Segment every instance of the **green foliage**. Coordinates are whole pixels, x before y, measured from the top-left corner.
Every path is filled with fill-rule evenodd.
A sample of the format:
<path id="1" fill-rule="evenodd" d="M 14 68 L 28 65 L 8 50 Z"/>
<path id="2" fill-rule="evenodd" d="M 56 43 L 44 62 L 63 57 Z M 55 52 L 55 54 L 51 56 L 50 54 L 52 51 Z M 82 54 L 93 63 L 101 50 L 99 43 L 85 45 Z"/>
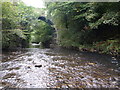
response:
<path id="1" fill-rule="evenodd" d="M 92 2 L 47 2 L 46 5 L 48 10 L 48 15 L 47 17 L 52 20 L 56 29 L 57 33 L 57 39 L 58 43 L 60 46 L 69 47 L 86 48 L 86 47 L 90 49 L 90 48 L 94 49 L 95 48 L 103 50 L 105 52 L 111 52 L 111 51 L 115 52 L 119 52 L 119 47 L 118 45 L 120 41 L 119 39 L 120 37 L 120 29 L 119 31 L 120 25 L 120 5 L 119 7 L 120 2 L 108 2 L 104 3 Z M 44 14 L 44 10 L 42 9 L 38 9 L 31 7 L 26 6 L 24 3 L 20 2 L 21 3 L 12 4 L 8 2 L 3 2 L 2 5 L 2 20 L 3 40 L 3 48 L 6 48 L 14 46 L 15 47 L 22 45 L 26 46 L 25 43 L 29 43 L 29 41 L 34 42 L 50 43 L 53 37 L 54 30 L 51 26 L 46 23 L 42 21 L 38 22 L 37 18 L 38 18 L 40 14 Z M 103 45 L 99 43 L 104 42 Z M 17 40 L 21 40 L 18 43 Z M 37 12 L 39 11 L 39 15 Z M 98 47 L 96 46 L 99 45 Z"/>
<path id="2" fill-rule="evenodd" d="M 90 21 L 89 26 L 90 24 L 91 28 L 98 28 L 98 26 L 102 24 L 106 24 L 116 26 L 118 26 L 120 23 L 119 24 L 120 18 L 120 14 L 119 9 L 120 11 L 120 5 L 119 7 L 120 2 L 115 2 L 117 3 L 113 2 L 111 3 L 93 3 L 91 8 L 86 12 L 87 14 L 86 19 Z"/>
<path id="3" fill-rule="evenodd" d="M 49 2 L 51 3 L 47 3 L 46 5 L 48 9 L 48 17 L 53 20 L 54 23 L 56 28 L 58 38 L 58 43 L 60 46 L 69 47 L 76 47 L 80 48 L 81 46 L 85 47 L 84 46 L 88 48 L 90 45 L 90 47 L 94 46 L 94 43 L 99 42 L 106 41 L 110 39 L 115 40 L 119 38 L 120 34 L 119 28 L 120 22 L 120 5 L 119 7 L 120 2 L 108 2 L 104 3 L 92 2 L 53 2 L 55 3 Z M 109 46 L 105 48 L 108 50 L 112 50 Z M 117 48 L 116 44 L 113 43 L 113 47 L 114 46 Z M 107 45 L 106 43 L 105 45 Z M 118 53 L 118 50 L 117 51 Z"/>
<path id="4" fill-rule="evenodd" d="M 116 39 L 117 40 L 108 40 L 104 41 L 96 42 L 92 45 L 88 44 L 81 45 L 79 46 L 79 50 L 83 51 L 87 51 L 96 52 L 110 54 L 115 55 L 119 55 L 120 53 L 120 41 Z"/>
<path id="5" fill-rule="evenodd" d="M 1 48 L 5 48 L 5 49 L 13 47 L 11 46 L 16 47 L 27 47 L 30 39 L 30 34 L 32 31 L 33 26 L 34 28 L 34 24 L 32 23 L 36 22 L 36 20 L 38 16 L 36 13 L 35 11 L 34 13 L 35 8 L 26 6 L 25 4 L 21 2 L 14 4 L 13 4 L 9 2 L 2 2 L 2 24 L 3 38 L 2 42 L 3 46 L 2 44 L 3 47 Z M 19 40 L 21 41 L 16 41 Z"/>
<path id="6" fill-rule="evenodd" d="M 21 47 L 24 40 L 22 40 L 26 38 L 22 31 L 18 29 L 14 30 L 10 31 L 12 30 L 6 30 L 2 31 L 2 47 L 5 49 L 10 48 L 14 48 Z"/>
<path id="7" fill-rule="evenodd" d="M 18 23 L 20 22 L 18 22 L 19 20 L 17 11 L 17 7 L 12 4 L 8 2 L 3 2 L 2 5 L 2 25 L 3 23 L 2 27 L 3 31 L 5 29 L 12 29 L 16 28 Z"/>
<path id="8" fill-rule="evenodd" d="M 96 49 L 101 50 L 104 54 L 104 52 L 107 53 L 111 53 L 118 54 L 120 51 L 120 44 L 119 40 L 106 40 L 108 41 L 103 41 L 95 43 L 94 46 Z"/>
<path id="9" fill-rule="evenodd" d="M 39 43 L 40 42 L 44 43 L 48 42 L 48 44 L 50 40 L 51 42 L 52 38 L 53 32 L 54 29 L 49 25 L 45 22 L 41 21 L 37 21 L 39 22 L 32 28 L 34 29 L 32 33 L 31 31 L 31 42 L 35 42 Z"/>

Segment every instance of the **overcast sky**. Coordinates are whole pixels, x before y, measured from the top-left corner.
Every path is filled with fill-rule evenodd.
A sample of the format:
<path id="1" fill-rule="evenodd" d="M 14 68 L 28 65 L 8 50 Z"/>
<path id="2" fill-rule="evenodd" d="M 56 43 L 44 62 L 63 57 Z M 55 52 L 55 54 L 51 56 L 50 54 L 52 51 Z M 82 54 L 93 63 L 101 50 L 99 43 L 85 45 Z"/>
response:
<path id="1" fill-rule="evenodd" d="M 38 8 L 45 8 L 43 0 L 22 0 L 26 5 L 31 6 Z"/>

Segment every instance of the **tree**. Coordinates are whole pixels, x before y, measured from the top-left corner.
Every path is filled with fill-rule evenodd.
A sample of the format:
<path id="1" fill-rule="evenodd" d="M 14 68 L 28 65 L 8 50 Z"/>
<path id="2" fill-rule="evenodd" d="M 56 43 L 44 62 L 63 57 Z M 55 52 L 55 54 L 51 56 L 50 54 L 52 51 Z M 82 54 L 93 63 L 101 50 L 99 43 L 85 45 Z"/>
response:
<path id="1" fill-rule="evenodd" d="M 108 2 L 104 3 L 92 2 L 52 2 L 48 3 L 47 1 L 46 5 L 48 9 L 48 17 L 53 20 L 54 23 L 56 28 L 58 39 L 58 43 L 60 46 L 67 47 L 75 47 L 79 48 L 82 46 L 92 46 L 92 47 L 96 45 L 95 43 L 102 42 L 104 42 L 105 46 L 107 42 L 108 42 L 111 40 L 115 40 L 116 44 L 112 44 L 114 45 L 118 45 L 120 41 L 120 25 L 120 14 L 119 9 L 120 11 L 120 5 L 119 7 L 120 2 Z M 118 49 L 119 47 L 117 46 L 116 50 L 119 51 Z M 102 47 L 102 43 L 101 45 L 98 47 Z M 108 47 L 110 46 L 107 43 Z M 114 43 L 114 41 L 111 42 Z M 108 51 L 107 48 L 106 50 Z M 102 50 L 104 50 L 103 48 Z"/>
<path id="2" fill-rule="evenodd" d="M 54 32 L 54 28 L 53 28 L 47 23 L 43 21 L 38 21 L 36 25 L 35 25 L 33 29 L 34 29 L 32 33 L 31 31 L 31 42 L 36 42 L 37 43 L 41 42 L 42 43 L 44 47 L 49 47 L 50 43 L 52 43 L 53 34 Z"/>
<path id="3" fill-rule="evenodd" d="M 30 34 L 32 30 L 33 24 L 37 18 L 37 14 L 35 12 L 33 15 L 34 9 L 33 7 L 29 7 L 25 5 L 25 4 L 21 2 L 19 3 L 13 4 L 9 2 L 2 2 L 2 37 L 3 35 L 2 45 L 4 49 L 12 48 L 21 47 L 27 47 L 29 43 Z"/>

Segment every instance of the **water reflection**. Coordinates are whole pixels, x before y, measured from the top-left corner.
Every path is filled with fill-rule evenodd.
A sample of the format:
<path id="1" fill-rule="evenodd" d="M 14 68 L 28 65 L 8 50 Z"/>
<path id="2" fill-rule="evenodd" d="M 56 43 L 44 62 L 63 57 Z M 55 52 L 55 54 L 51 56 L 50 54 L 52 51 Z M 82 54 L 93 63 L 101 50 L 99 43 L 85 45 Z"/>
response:
<path id="1" fill-rule="evenodd" d="M 112 88 L 116 88 L 120 87 L 119 84 L 120 73 L 118 71 L 118 66 L 115 64 L 110 63 L 112 59 L 112 56 L 106 55 L 102 55 L 94 53 L 83 52 L 73 51 L 75 50 L 59 49 L 44 49 L 34 48 L 30 48 L 28 49 L 24 49 L 17 51 L 15 51 L 3 52 L 2 69 L 1 73 L 0 71 L 0 75 L 2 78 L 2 83 L 5 88 L 6 86 L 13 87 L 18 87 L 23 88 L 21 87 L 28 88 L 97 88 L 102 87 L 107 88 L 105 87 Z"/>

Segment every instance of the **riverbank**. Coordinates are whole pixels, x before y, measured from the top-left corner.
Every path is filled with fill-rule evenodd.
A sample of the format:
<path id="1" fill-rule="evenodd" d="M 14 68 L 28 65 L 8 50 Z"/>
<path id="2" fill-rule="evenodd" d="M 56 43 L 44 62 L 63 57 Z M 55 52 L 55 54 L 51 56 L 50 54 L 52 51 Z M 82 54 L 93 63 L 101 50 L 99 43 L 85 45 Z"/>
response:
<path id="1" fill-rule="evenodd" d="M 76 47 L 71 46 L 73 47 L 67 47 L 59 46 L 63 48 L 73 49 L 78 51 L 87 52 L 92 52 L 102 54 L 111 55 L 119 59 L 120 59 L 120 44 L 119 40 L 109 40 L 105 41 L 97 42 L 93 44 L 89 44 L 79 45 L 79 48 L 78 46 Z"/>
<path id="2" fill-rule="evenodd" d="M 108 41 L 103 41 L 95 43 L 92 45 L 87 45 L 89 44 L 85 45 L 81 45 L 79 48 L 79 50 L 84 51 L 96 52 L 106 54 L 115 55 L 119 56 L 120 54 L 120 42 L 117 40 L 106 40 Z"/>
<path id="3" fill-rule="evenodd" d="M 115 55 L 119 56 L 120 54 L 120 41 L 118 40 L 105 40 L 107 41 L 102 41 L 91 44 L 85 44 L 77 46 L 66 47 L 66 48 L 73 49 L 81 51 L 95 52 L 105 54 Z M 62 47 L 64 47 L 63 45 Z"/>

